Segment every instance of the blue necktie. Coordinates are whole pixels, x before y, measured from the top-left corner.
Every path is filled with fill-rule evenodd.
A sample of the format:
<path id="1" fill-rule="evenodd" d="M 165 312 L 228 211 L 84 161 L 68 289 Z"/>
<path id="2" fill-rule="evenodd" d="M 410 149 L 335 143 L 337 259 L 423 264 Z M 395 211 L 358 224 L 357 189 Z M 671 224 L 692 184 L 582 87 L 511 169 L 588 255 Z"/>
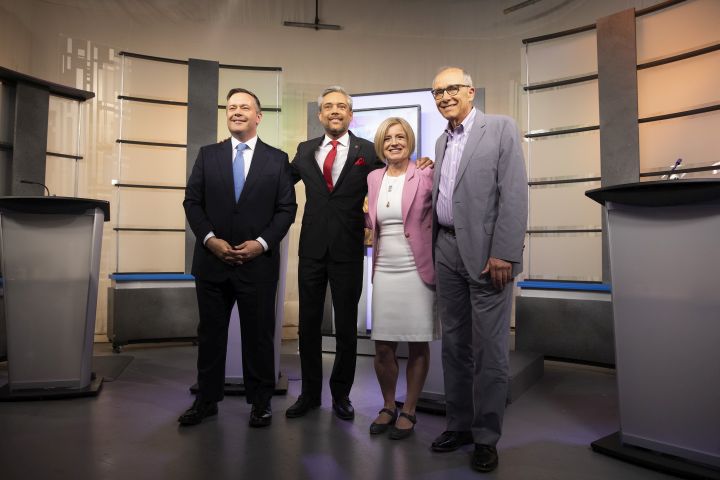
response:
<path id="1" fill-rule="evenodd" d="M 236 146 L 236 151 L 233 163 L 234 190 L 236 202 L 238 201 L 245 182 L 245 172 L 243 151 L 247 148 L 246 144 L 241 143 Z"/>

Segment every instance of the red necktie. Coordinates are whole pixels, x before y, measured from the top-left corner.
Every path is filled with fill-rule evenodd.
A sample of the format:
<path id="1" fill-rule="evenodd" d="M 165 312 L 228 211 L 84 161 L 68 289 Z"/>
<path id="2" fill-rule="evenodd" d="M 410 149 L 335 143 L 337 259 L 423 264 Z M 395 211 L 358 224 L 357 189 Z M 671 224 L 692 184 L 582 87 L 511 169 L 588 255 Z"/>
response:
<path id="1" fill-rule="evenodd" d="M 323 168 L 323 175 L 327 185 L 329 191 L 332 192 L 333 188 L 332 171 L 332 167 L 337 154 L 337 150 L 338 140 L 331 140 L 332 148 L 328 153 L 324 161 Z"/>

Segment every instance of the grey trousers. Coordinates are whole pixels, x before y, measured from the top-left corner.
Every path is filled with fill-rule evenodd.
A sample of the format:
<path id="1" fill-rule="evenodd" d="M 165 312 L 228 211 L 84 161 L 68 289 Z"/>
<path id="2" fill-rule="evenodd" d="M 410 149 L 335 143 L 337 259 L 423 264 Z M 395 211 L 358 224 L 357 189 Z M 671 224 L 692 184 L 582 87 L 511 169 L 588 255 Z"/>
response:
<path id="1" fill-rule="evenodd" d="M 477 282 L 470 277 L 461 259 L 454 236 L 440 230 L 435 246 L 436 282 L 438 305 L 442 329 L 442 360 L 445 386 L 447 430 L 460 431 L 472 430 L 475 444 L 496 445 L 501 435 L 503 417 L 507 398 L 509 361 L 509 329 L 512 295 L 512 283 L 507 284 L 501 292 L 492 285 L 489 274 L 483 275 Z"/>

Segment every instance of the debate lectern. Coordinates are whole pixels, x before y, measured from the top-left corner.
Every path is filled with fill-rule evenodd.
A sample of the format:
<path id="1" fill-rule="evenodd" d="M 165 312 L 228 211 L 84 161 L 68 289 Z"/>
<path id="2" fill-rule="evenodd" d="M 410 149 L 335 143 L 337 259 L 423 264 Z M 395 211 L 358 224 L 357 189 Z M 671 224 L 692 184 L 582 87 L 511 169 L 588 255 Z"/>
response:
<path id="1" fill-rule="evenodd" d="M 649 467 L 692 478 L 720 478 L 720 435 L 720 295 L 718 291 L 720 268 L 720 180 L 695 179 L 644 182 L 606 187 L 588 191 L 586 195 L 606 207 L 613 310 L 620 423 L 620 431 L 593 443 L 594 450 Z"/>
<path id="2" fill-rule="evenodd" d="M 2 252 L 2 267 L 7 338 L 8 382 L 0 391 L 0 400 L 64 397 L 97 394 L 102 384 L 102 378 L 93 378 L 91 370 L 103 221 L 109 221 L 109 202 L 88 199 L 60 197 L 0 197 L 0 248 Z"/>

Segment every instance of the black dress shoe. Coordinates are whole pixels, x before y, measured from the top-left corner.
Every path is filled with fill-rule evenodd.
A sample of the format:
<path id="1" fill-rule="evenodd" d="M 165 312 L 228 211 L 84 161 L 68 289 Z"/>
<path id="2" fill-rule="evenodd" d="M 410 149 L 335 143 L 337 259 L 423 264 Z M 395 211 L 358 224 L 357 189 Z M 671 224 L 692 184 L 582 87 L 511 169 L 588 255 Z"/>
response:
<path id="1" fill-rule="evenodd" d="M 185 411 L 178 419 L 179 424 L 184 426 L 197 425 L 205 418 L 216 415 L 218 412 L 217 402 L 204 401 L 199 399 L 196 399 L 190 408 Z"/>
<path id="2" fill-rule="evenodd" d="M 321 404 L 320 400 L 310 397 L 306 395 L 300 395 L 298 399 L 292 406 L 287 409 L 286 413 L 286 417 L 290 418 L 294 418 L 301 417 L 307 414 L 310 410 L 318 408 Z"/>
<path id="3" fill-rule="evenodd" d="M 334 398 L 332 406 L 334 412 L 337 417 L 343 420 L 352 420 L 354 417 L 354 409 L 348 397 Z"/>
<path id="4" fill-rule="evenodd" d="M 251 410 L 249 422 L 249 426 L 255 428 L 267 427 L 267 426 L 271 425 L 272 419 L 272 412 L 271 407 L 269 402 L 253 404 Z"/>
<path id="5" fill-rule="evenodd" d="M 498 465 L 498 456 L 496 447 L 488 445 L 479 444 L 475 444 L 475 449 L 472 456 L 471 465 L 474 470 L 485 473 L 490 472 L 496 469 Z"/>
<path id="6" fill-rule="evenodd" d="M 404 429 L 397 428 L 394 424 L 390 430 L 389 438 L 394 440 L 398 440 L 403 439 L 409 436 L 413 433 L 415 425 L 417 422 L 416 415 L 412 415 L 405 412 L 400 412 L 399 416 L 405 418 L 411 422 L 411 427 Z"/>
<path id="7" fill-rule="evenodd" d="M 397 409 L 391 410 L 387 408 L 383 408 L 379 411 L 379 415 L 384 413 L 391 417 L 390 421 L 387 423 L 376 423 L 374 422 L 370 424 L 369 433 L 372 435 L 382 434 L 389 429 L 391 425 L 393 425 L 397 418 L 398 413 Z"/>
<path id="8" fill-rule="evenodd" d="M 462 446 L 472 444 L 473 442 L 472 432 L 468 431 L 446 431 L 439 435 L 431 445 L 431 449 L 436 452 L 450 452 L 456 450 Z"/>

